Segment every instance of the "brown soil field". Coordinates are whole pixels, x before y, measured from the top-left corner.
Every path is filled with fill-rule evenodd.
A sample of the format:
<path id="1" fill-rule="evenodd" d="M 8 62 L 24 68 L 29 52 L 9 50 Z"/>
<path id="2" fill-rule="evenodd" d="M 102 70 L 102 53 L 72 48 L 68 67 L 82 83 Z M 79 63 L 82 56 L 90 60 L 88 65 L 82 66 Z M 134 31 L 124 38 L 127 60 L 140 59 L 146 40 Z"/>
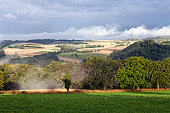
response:
<path id="1" fill-rule="evenodd" d="M 105 51 L 107 50 L 103 51 L 105 50 L 99 50 L 101 51 L 93 52 L 91 53 L 102 54 L 109 55 L 114 51 Z"/>
<path id="2" fill-rule="evenodd" d="M 60 60 L 68 62 L 72 61 L 70 62 L 75 62 L 80 63 L 81 61 L 73 59 L 62 57 L 58 57 L 59 59 Z"/>
<path id="3" fill-rule="evenodd" d="M 0 94 L 44 94 L 57 93 L 102 93 L 117 92 L 127 92 L 142 91 L 157 91 L 170 90 L 170 89 L 122 89 L 106 90 L 94 90 L 78 89 L 70 89 L 69 92 L 66 91 L 68 90 L 64 89 L 36 89 L 34 90 L 12 90 L 4 91 L 0 91 Z"/>

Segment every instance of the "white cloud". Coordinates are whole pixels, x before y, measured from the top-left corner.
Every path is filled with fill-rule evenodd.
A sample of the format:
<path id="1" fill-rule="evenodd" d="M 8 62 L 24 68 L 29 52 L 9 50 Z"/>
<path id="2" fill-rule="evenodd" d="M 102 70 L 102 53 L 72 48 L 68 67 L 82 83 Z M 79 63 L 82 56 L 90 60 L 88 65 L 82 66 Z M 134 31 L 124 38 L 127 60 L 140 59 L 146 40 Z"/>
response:
<path id="1" fill-rule="evenodd" d="M 13 20 L 17 19 L 17 16 L 13 15 L 15 14 L 8 13 L 6 14 L 4 14 L 3 17 L 7 18 L 9 20 Z"/>
<path id="2" fill-rule="evenodd" d="M 106 27 L 102 26 L 94 26 L 86 27 L 78 29 L 73 28 L 75 27 L 69 29 L 62 33 L 65 34 L 65 33 L 67 34 L 71 34 L 76 36 L 85 37 L 100 37 L 110 35 L 116 34 L 118 32 L 117 27 L 118 26 L 111 26 L 107 25 Z"/>
<path id="3" fill-rule="evenodd" d="M 122 34 L 122 35 L 127 36 L 129 35 L 130 37 L 130 35 L 134 36 L 145 35 L 149 34 L 149 30 L 143 25 L 137 27 L 136 28 L 132 28 L 128 30 L 125 30 Z"/>
<path id="4" fill-rule="evenodd" d="M 132 28 L 128 30 L 126 30 L 120 34 L 122 35 L 120 36 L 124 36 L 129 37 L 127 36 L 131 37 L 129 36 L 134 37 L 140 37 L 155 36 L 170 36 L 170 25 L 166 26 L 164 26 L 161 28 L 159 28 L 147 29 L 145 25 L 142 25 L 135 28 Z"/>
<path id="5" fill-rule="evenodd" d="M 41 33 L 25 34 L 0 34 L 0 38 L 1 40 L 5 40 L 9 39 L 10 40 L 14 40 L 18 39 L 19 40 L 38 39 L 50 38 L 53 39 L 88 39 L 99 40 L 104 39 L 102 40 L 108 39 L 112 40 L 119 39 L 138 38 L 145 38 L 151 36 L 170 36 L 170 24 L 169 26 L 165 26 L 161 28 L 159 28 L 147 29 L 147 27 L 143 25 L 137 27 L 122 31 L 119 30 L 119 26 L 112 26 L 106 25 L 108 26 L 94 26 L 77 29 L 73 27 L 69 29 L 62 32 L 49 33 L 45 32 Z"/>

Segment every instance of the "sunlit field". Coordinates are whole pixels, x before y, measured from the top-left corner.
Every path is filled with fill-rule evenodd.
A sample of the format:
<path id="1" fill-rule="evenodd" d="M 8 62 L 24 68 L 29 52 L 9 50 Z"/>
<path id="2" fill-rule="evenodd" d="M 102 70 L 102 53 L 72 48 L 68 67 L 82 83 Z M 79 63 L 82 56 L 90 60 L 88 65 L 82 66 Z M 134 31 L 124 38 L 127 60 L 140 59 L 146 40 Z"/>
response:
<path id="1" fill-rule="evenodd" d="M 78 113 L 82 112 L 99 113 L 99 112 L 118 113 L 126 112 L 130 113 L 134 112 L 135 113 L 139 112 L 142 113 L 169 113 L 170 111 L 170 91 L 145 91 L 141 92 L 123 92 L 101 93 L 88 93 L 66 94 L 11 94 L 5 95 L 1 94 L 0 97 L 0 112 L 5 112 L 3 113 L 12 112 L 28 112 L 33 113 L 31 112 L 50 113 L 59 112 L 68 113 L 73 112 L 73 113 L 77 112 Z"/>

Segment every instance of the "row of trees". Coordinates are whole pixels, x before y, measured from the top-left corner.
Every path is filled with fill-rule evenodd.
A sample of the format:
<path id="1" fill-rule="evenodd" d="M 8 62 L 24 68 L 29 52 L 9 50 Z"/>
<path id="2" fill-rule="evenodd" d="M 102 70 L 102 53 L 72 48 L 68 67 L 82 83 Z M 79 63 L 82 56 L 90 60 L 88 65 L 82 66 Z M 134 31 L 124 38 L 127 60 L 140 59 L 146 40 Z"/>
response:
<path id="1" fill-rule="evenodd" d="M 17 48 L 21 49 L 28 48 L 45 48 L 40 46 L 34 45 L 11 45 L 7 47 L 10 48 Z"/>
<path id="2" fill-rule="evenodd" d="M 39 68 L 26 64 L 15 64 L 17 65 L 8 64 L 0 65 L 0 89 L 25 89 L 48 88 L 64 88 L 63 80 L 66 78 L 68 79 L 65 81 L 72 80 L 67 83 L 72 83 L 71 88 L 96 89 L 110 89 L 121 88 L 126 89 L 149 88 L 170 88 L 170 58 L 166 58 L 161 61 L 154 61 L 146 59 L 142 57 L 131 57 L 127 59 L 121 60 L 114 60 L 105 58 L 94 57 L 92 58 L 88 57 L 85 63 L 81 63 L 70 62 L 62 63 L 57 61 L 53 61 L 50 65 L 48 65 L 44 68 Z M 69 72 L 69 78 L 65 76 Z"/>
<path id="3" fill-rule="evenodd" d="M 78 63 L 66 62 L 68 63 L 62 63 L 57 61 L 53 61 L 52 63 L 44 68 L 39 68 L 31 65 L 25 64 L 16 64 L 14 65 L 10 64 L 6 64 L 0 65 L 0 89 L 8 90 L 13 89 L 33 89 L 58 88 L 64 88 L 63 80 L 65 77 L 66 73 L 68 73 L 70 74 L 70 78 L 72 82 L 72 88 L 80 88 L 82 82 L 85 77 L 86 76 L 87 76 L 84 70 L 82 65 Z"/>
<path id="4" fill-rule="evenodd" d="M 146 59 L 142 57 L 131 57 L 127 59 L 121 60 L 114 60 L 103 58 L 93 57 L 95 58 L 88 58 L 85 64 L 87 71 L 89 75 L 86 79 L 83 87 L 90 89 L 108 89 L 119 88 L 128 89 L 147 88 L 169 88 L 170 86 L 170 58 L 166 58 L 161 61 L 154 61 Z"/>

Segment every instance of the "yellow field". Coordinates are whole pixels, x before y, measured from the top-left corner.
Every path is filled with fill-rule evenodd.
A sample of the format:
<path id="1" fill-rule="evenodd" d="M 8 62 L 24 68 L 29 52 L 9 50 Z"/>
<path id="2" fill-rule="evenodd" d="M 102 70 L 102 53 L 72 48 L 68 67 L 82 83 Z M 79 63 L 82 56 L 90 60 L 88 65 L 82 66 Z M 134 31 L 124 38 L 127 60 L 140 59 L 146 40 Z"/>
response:
<path id="1" fill-rule="evenodd" d="M 54 47 L 58 44 L 54 45 L 46 45 L 31 43 L 19 43 L 14 45 L 23 45 L 30 44 L 34 44 L 41 47 L 45 47 L 43 48 L 26 48 L 22 49 L 14 48 L 8 48 L 4 49 L 6 55 L 15 55 L 16 53 L 21 57 L 31 57 L 35 55 L 39 55 L 44 53 L 45 52 L 52 52 L 56 51 L 56 52 L 60 50 L 60 48 L 56 47 Z"/>

